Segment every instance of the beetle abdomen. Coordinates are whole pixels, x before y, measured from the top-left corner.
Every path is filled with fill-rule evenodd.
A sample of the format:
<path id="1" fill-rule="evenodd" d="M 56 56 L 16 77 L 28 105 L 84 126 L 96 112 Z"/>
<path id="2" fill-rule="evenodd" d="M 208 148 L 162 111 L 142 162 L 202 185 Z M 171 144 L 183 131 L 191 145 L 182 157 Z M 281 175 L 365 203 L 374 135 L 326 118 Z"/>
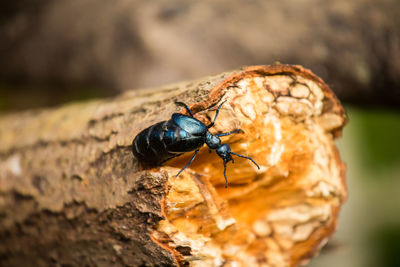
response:
<path id="1" fill-rule="evenodd" d="M 193 135 L 188 132 L 175 123 L 172 119 L 168 121 L 163 121 L 153 125 L 145 129 L 136 136 L 132 144 L 133 154 L 141 161 L 157 164 L 159 164 L 172 158 L 180 155 L 186 152 L 193 151 L 203 146 L 205 139 L 205 134 L 197 135 Z M 192 123 L 193 121 L 198 122 L 196 120 L 186 116 L 188 122 L 182 126 L 187 126 L 193 128 L 192 125 L 197 127 L 196 123 Z M 206 127 L 203 131 L 207 131 Z"/>
<path id="2" fill-rule="evenodd" d="M 164 161 L 177 155 L 168 151 L 167 147 L 164 141 L 164 134 L 167 127 L 168 121 L 162 121 L 147 128 L 138 134 L 133 141 L 132 145 L 132 149 L 135 156 L 141 161 L 158 164 Z"/>

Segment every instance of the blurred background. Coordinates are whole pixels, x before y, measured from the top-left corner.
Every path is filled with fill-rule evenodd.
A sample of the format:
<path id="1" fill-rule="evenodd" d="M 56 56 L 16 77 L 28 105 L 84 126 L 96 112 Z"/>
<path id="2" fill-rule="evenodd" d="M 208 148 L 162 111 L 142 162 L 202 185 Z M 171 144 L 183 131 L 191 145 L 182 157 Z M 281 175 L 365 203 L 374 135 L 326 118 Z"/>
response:
<path id="1" fill-rule="evenodd" d="M 324 79 L 336 93 L 347 109 L 350 121 L 338 143 L 341 153 L 348 167 L 347 175 L 349 198 L 342 211 L 338 232 L 310 266 L 341 266 L 345 267 L 372 266 L 400 266 L 400 12 L 400 0 L 338 0 L 334 1 L 316 0 L 296 0 L 264 1 L 260 0 L 234 1 L 230 0 L 210 1 L 172 0 L 168 1 L 120 0 L 111 1 L 103 0 L 18 0 L 2 2 L 0 13 L 0 113 L 59 105 L 66 102 L 113 96 L 125 90 L 158 86 L 178 81 L 198 78 L 248 65 L 269 64 L 276 62 L 303 65 Z"/>

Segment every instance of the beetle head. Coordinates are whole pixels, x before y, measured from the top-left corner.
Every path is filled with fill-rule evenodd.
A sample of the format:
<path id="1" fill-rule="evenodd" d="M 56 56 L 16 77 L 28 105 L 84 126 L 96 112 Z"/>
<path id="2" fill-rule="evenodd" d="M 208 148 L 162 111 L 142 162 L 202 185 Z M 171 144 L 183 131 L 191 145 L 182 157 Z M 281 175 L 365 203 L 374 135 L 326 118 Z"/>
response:
<path id="1" fill-rule="evenodd" d="M 217 152 L 218 156 L 222 158 L 225 164 L 226 163 L 230 161 L 233 161 L 231 154 L 231 149 L 229 145 L 227 144 L 222 144 L 224 145 L 220 145 L 216 150 L 216 154 Z"/>

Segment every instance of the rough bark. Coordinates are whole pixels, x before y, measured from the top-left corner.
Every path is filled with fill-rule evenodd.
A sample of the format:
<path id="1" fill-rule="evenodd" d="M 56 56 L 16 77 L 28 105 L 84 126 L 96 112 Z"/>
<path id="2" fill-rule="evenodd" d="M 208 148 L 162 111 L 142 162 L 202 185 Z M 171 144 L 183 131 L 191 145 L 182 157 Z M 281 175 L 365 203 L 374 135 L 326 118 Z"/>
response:
<path id="1" fill-rule="evenodd" d="M 198 80 L 145 91 L 131 91 L 112 99 L 73 104 L 53 109 L 31 111 L 6 115 L 0 118 L 0 246 L 0 263 L 7 266 L 64 264 L 77 265 L 157 266 L 164 265 L 219 265 L 248 264 L 272 266 L 294 266 L 305 262 L 318 252 L 335 230 L 340 208 L 347 195 L 344 177 L 344 167 L 334 143 L 346 121 L 345 111 L 325 82 L 300 66 L 275 65 L 250 67 Z M 211 132 L 225 132 L 241 128 L 245 133 L 224 137 L 222 141 L 231 144 L 232 151 L 253 157 L 262 168 L 257 169 L 245 159 L 235 158 L 235 164 L 228 164 L 229 187 L 224 189 L 223 168 L 221 159 L 204 147 L 191 166 L 177 178 L 175 174 L 191 158 L 191 153 L 167 162 L 164 166 L 146 169 L 131 154 L 131 140 L 143 129 L 159 121 L 168 119 L 172 113 L 182 109 L 174 104 L 175 99 L 188 103 L 198 119 L 208 122 L 217 104 L 227 99 Z"/>

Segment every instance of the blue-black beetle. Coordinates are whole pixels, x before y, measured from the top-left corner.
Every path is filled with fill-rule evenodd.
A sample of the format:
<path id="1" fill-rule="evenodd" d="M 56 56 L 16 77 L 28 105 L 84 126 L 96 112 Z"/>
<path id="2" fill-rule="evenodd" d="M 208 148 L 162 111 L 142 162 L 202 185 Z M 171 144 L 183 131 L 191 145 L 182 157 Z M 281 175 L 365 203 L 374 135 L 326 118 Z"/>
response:
<path id="1" fill-rule="evenodd" d="M 226 174 L 226 166 L 229 161 L 233 161 L 232 154 L 250 160 L 260 169 L 258 165 L 252 158 L 232 152 L 228 144 L 222 144 L 219 137 L 241 132 L 240 129 L 229 132 L 216 135 L 211 134 L 208 129 L 213 126 L 218 116 L 219 110 L 225 101 L 219 105 L 213 121 L 208 126 L 193 117 L 193 113 L 187 105 L 181 102 L 176 103 L 184 106 L 190 115 L 190 116 L 178 113 L 174 113 L 169 121 L 163 121 L 155 124 L 145 129 L 136 136 L 132 143 L 132 149 L 134 154 L 140 161 L 158 165 L 170 159 L 181 155 L 186 152 L 195 151 L 194 155 L 188 163 L 178 172 L 177 176 L 192 163 L 201 147 L 205 144 L 211 149 L 215 149 L 218 156 L 222 158 L 224 166 L 225 187 L 229 186 Z"/>

